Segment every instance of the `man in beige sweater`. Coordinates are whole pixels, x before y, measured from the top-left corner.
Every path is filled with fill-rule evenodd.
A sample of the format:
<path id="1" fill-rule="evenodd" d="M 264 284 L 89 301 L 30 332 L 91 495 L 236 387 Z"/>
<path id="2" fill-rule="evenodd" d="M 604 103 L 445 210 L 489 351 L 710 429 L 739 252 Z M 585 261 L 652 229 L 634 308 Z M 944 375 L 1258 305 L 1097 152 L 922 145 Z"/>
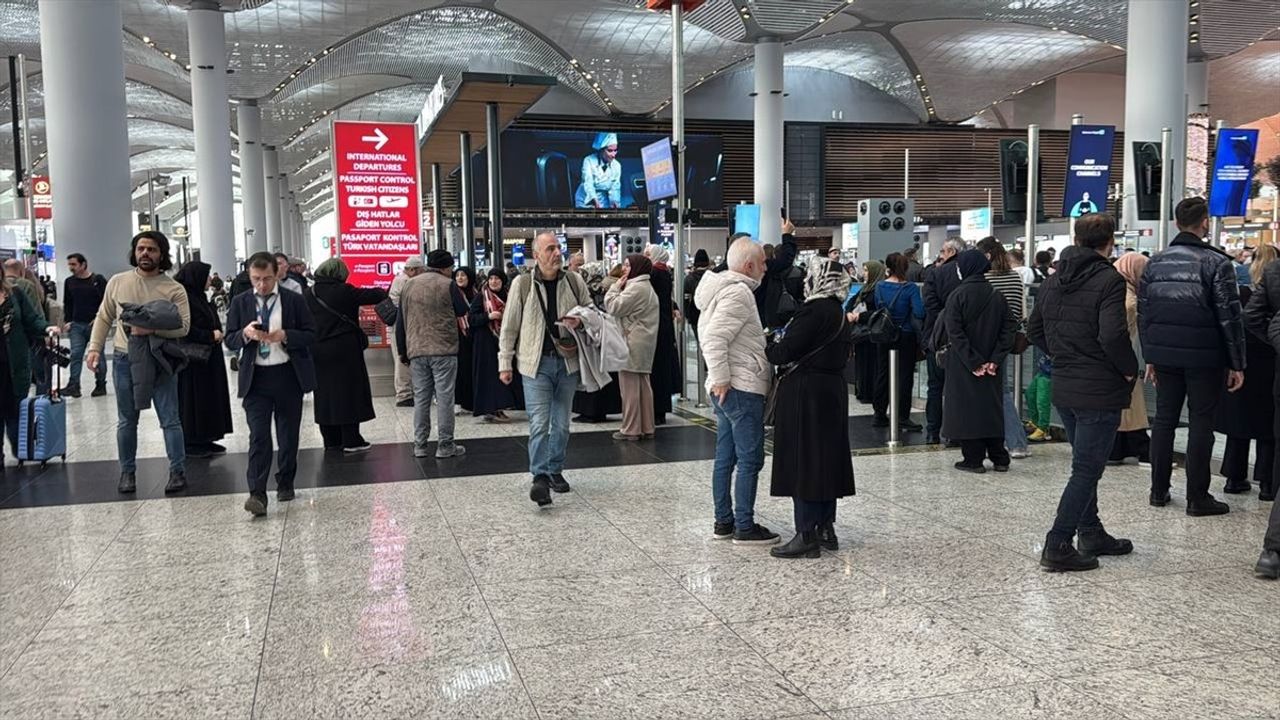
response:
<path id="1" fill-rule="evenodd" d="M 190 326 L 189 304 L 185 288 L 164 273 L 172 268 L 168 239 L 158 231 L 145 231 L 133 238 L 129 260 L 135 269 L 114 275 L 107 283 L 103 300 L 94 322 L 85 362 L 90 372 L 97 372 L 108 333 L 115 323 L 113 367 L 118 416 L 116 437 L 121 473 L 117 491 L 132 494 L 136 489 L 137 427 L 140 411 L 135 407 L 127 335 L 149 335 L 153 333 L 165 338 L 180 338 L 186 335 Z M 176 373 L 157 382 L 154 388 L 153 400 L 164 438 L 171 469 L 165 493 L 179 492 L 185 488 L 185 445 L 179 410 Z M 123 303 L 143 304 L 154 300 L 168 300 L 178 307 L 183 326 L 178 330 L 158 331 L 135 327 L 127 328 L 117 321 L 121 314 Z"/>

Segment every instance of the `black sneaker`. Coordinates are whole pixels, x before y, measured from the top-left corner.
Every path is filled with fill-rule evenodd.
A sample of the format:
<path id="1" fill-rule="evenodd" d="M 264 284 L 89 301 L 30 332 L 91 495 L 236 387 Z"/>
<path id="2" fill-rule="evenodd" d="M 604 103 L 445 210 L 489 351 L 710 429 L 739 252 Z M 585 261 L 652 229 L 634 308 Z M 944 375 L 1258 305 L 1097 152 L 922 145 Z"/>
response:
<path id="1" fill-rule="evenodd" d="M 1236 480 L 1228 479 L 1224 487 L 1224 492 L 1228 494 L 1244 494 L 1251 493 L 1252 489 L 1251 483 L 1246 479 L 1238 479 Z"/>
<path id="2" fill-rule="evenodd" d="M 169 478 L 164 490 L 164 494 L 171 494 L 183 491 L 187 486 L 184 472 L 170 472 Z"/>
<path id="3" fill-rule="evenodd" d="M 91 397 L 99 397 L 107 395 L 107 389 L 105 384 L 98 384 L 91 393 Z"/>
<path id="4" fill-rule="evenodd" d="M 276 497 L 279 502 L 287 502 L 295 499 L 296 495 L 295 490 L 291 487 L 283 487 L 278 488 Z"/>
<path id="5" fill-rule="evenodd" d="M 1001 473 L 1008 472 L 1011 466 L 1007 464 L 994 464 L 993 467 L 994 472 Z"/>
<path id="6" fill-rule="evenodd" d="M 1229 505 L 1217 500 L 1208 494 L 1204 499 L 1196 501 L 1187 500 L 1186 515 L 1196 517 L 1221 515 L 1229 513 L 1230 509 Z"/>
<path id="7" fill-rule="evenodd" d="M 956 469 L 977 474 L 982 474 L 986 472 L 986 469 L 984 465 L 970 465 L 962 461 L 954 463 Z"/>
<path id="8" fill-rule="evenodd" d="M 530 499 L 536 503 L 539 507 L 550 505 L 552 501 L 550 493 L 550 478 L 545 475 L 535 475 L 533 480 L 530 492 Z"/>
<path id="9" fill-rule="evenodd" d="M 227 452 L 227 448 L 221 444 L 215 443 L 209 443 L 204 447 L 212 454 L 224 454 Z"/>
<path id="10" fill-rule="evenodd" d="M 911 432 L 919 432 L 923 430 L 923 425 L 920 424 L 909 419 L 907 419 L 899 422 L 899 428 L 904 431 Z"/>
<path id="11" fill-rule="evenodd" d="M 187 446 L 185 449 L 185 457 L 190 458 L 203 459 L 212 457 L 213 453 L 209 449 L 204 446 Z"/>
<path id="12" fill-rule="evenodd" d="M 1079 552 L 1096 557 L 1105 555 L 1112 556 L 1127 555 L 1133 551 L 1133 543 L 1127 539 L 1116 538 L 1103 531 L 1081 532 L 1078 537 Z"/>
<path id="13" fill-rule="evenodd" d="M 779 535 L 758 524 L 754 524 L 751 529 L 744 531 L 735 531 L 733 539 L 733 544 L 766 545 L 774 544 L 780 541 Z"/>
<path id="14" fill-rule="evenodd" d="M 267 512 L 267 499 L 265 495 L 251 494 L 244 504 L 244 509 L 256 517 L 266 516 Z"/>
<path id="15" fill-rule="evenodd" d="M 551 490 L 557 493 L 567 493 L 571 491 L 571 488 L 569 484 L 561 473 L 554 473 L 549 476 L 550 486 Z"/>
<path id="16" fill-rule="evenodd" d="M 1149 497 L 1149 505 L 1156 507 L 1163 507 L 1168 505 L 1171 501 L 1171 496 L 1169 491 L 1167 490 L 1162 491 L 1152 490 Z"/>
<path id="17" fill-rule="evenodd" d="M 1040 560 L 1040 565 L 1050 572 L 1065 572 L 1093 570 L 1099 567 L 1098 559 L 1090 555 L 1081 554 L 1070 542 L 1064 542 L 1053 546 L 1046 544 Z"/>
<path id="18" fill-rule="evenodd" d="M 397 407 L 414 407 L 414 401 L 411 397 L 410 398 L 397 401 L 395 405 Z"/>
<path id="19" fill-rule="evenodd" d="M 716 540 L 726 540 L 734 538 L 734 523 L 731 521 L 726 523 L 715 522 L 712 538 Z"/>
<path id="20" fill-rule="evenodd" d="M 1280 553 L 1275 550 L 1263 550 L 1255 567 L 1255 572 L 1259 577 L 1273 579 L 1280 579 Z"/>
<path id="21" fill-rule="evenodd" d="M 120 477 L 118 484 L 118 492 L 124 494 L 130 494 L 136 492 L 136 474 L 132 472 L 123 472 Z"/>
<path id="22" fill-rule="evenodd" d="M 880 415 L 878 414 L 874 416 L 872 423 L 872 427 L 882 428 L 889 427 L 890 423 L 890 418 L 886 415 Z"/>
<path id="23" fill-rule="evenodd" d="M 369 451 L 373 445 L 367 442 L 362 442 L 356 445 L 341 448 L 342 452 L 346 454 L 356 454 Z"/>
<path id="24" fill-rule="evenodd" d="M 81 389 L 79 385 L 68 385 L 67 387 L 63 388 L 60 394 L 65 397 L 80 398 L 82 395 Z"/>

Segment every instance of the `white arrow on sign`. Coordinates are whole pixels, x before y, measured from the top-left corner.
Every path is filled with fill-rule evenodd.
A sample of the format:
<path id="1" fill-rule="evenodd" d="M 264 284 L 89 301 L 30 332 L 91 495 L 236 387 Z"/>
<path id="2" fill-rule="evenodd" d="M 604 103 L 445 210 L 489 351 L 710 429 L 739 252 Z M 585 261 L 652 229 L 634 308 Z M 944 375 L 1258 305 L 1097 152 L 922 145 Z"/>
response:
<path id="1" fill-rule="evenodd" d="M 375 143 L 375 150 L 380 150 L 388 140 L 388 138 L 380 128 L 375 127 L 374 134 L 361 137 L 363 141 Z"/>

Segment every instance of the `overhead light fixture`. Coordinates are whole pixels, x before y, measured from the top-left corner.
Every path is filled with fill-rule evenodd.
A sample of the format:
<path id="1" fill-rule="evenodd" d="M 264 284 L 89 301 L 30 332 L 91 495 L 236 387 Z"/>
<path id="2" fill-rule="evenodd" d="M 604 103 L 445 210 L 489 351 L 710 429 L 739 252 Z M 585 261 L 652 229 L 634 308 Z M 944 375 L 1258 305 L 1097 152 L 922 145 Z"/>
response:
<path id="1" fill-rule="evenodd" d="M 142 35 L 142 42 L 149 44 L 151 40 L 149 36 L 144 35 L 143 37 Z"/>

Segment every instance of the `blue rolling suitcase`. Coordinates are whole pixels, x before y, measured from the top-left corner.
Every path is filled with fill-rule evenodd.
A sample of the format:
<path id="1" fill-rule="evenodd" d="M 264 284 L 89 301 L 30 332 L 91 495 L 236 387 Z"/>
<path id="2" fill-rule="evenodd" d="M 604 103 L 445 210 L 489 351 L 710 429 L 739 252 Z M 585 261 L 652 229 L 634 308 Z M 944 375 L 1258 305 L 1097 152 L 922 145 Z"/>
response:
<path id="1" fill-rule="evenodd" d="M 39 462 L 43 465 L 52 457 L 60 457 L 65 463 L 67 433 L 66 426 L 66 404 L 59 395 L 57 389 L 61 382 L 59 366 L 57 379 L 49 394 L 25 398 L 20 401 L 17 459 L 20 466 L 25 462 Z"/>

